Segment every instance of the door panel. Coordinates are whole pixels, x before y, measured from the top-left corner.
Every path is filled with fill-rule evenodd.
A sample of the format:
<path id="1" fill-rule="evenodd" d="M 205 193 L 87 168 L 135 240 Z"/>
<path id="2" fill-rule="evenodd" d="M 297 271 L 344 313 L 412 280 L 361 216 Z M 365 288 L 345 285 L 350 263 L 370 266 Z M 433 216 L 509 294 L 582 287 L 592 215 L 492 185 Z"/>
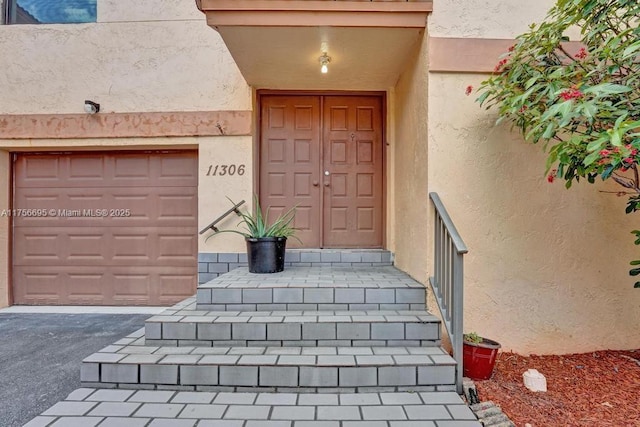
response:
<path id="1" fill-rule="evenodd" d="M 320 200 L 321 192 L 319 186 L 320 144 L 320 99 L 316 96 L 263 96 L 261 104 L 261 136 L 262 140 L 260 158 L 260 201 L 263 208 L 270 207 L 270 219 L 297 205 L 297 211 L 294 225 L 298 230 L 296 236 L 301 240 L 304 247 L 320 247 Z M 302 246 L 294 239 L 290 239 L 287 246 L 294 247 Z"/>
<path id="2" fill-rule="evenodd" d="M 268 95 L 261 98 L 260 200 L 263 207 L 270 206 L 272 217 L 297 204 L 295 224 L 302 246 L 293 239 L 289 244 L 293 247 L 319 248 L 382 248 L 383 224 L 383 189 L 382 98 L 377 96 L 294 96 Z"/>
<path id="3" fill-rule="evenodd" d="M 380 97 L 340 96 L 326 96 L 324 100 L 324 109 L 325 125 L 323 134 L 324 166 L 325 173 L 324 180 L 324 227 L 323 234 L 325 247 L 360 248 L 382 247 L 383 170 L 382 165 L 382 106 Z"/>

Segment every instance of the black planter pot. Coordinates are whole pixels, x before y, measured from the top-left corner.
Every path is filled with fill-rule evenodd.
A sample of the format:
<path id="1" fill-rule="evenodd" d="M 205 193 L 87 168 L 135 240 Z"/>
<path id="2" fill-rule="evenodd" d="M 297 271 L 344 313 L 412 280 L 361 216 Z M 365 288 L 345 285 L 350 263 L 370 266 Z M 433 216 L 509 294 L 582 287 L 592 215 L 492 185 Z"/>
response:
<path id="1" fill-rule="evenodd" d="M 263 238 L 246 238 L 249 272 L 254 273 L 273 273 L 283 271 L 284 267 L 285 251 L 287 237 L 265 237 Z"/>

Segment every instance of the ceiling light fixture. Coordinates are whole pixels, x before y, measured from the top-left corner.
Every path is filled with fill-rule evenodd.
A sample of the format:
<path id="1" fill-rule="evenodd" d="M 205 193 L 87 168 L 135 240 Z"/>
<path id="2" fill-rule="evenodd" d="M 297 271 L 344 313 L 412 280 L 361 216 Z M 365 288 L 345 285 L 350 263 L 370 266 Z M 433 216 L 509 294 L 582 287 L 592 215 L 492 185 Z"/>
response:
<path id="1" fill-rule="evenodd" d="M 91 114 L 95 114 L 99 112 L 100 110 L 100 104 L 92 101 L 90 100 L 85 100 L 84 103 L 84 109 L 86 113 Z"/>
<path id="2" fill-rule="evenodd" d="M 323 74 L 327 74 L 328 72 L 328 65 L 331 61 L 331 58 L 326 52 L 322 52 L 324 53 L 319 57 L 319 61 L 321 65 L 321 73 Z"/>

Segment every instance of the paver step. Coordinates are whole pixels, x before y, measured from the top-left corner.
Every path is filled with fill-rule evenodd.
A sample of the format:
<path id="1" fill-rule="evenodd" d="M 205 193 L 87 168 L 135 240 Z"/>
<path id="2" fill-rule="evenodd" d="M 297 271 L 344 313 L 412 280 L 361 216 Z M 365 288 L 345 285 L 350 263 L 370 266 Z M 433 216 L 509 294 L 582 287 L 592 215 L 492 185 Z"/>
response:
<path id="1" fill-rule="evenodd" d="M 416 390 L 429 391 L 454 389 L 455 373 L 455 361 L 439 347 L 193 347 L 166 347 L 145 345 L 144 338 L 137 338 L 135 334 L 84 359 L 81 371 L 81 382 L 91 386 L 97 385 L 117 387 L 176 388 L 195 390 L 209 390 L 213 389 L 238 390 L 247 387 L 256 387 L 268 390 L 291 390 L 303 388 L 315 391 L 342 389 L 348 391 L 384 390 L 388 391 L 405 390 Z"/>
<path id="2" fill-rule="evenodd" d="M 425 310 L 425 287 L 405 274 L 390 266 L 372 268 L 342 268 L 296 267 L 286 268 L 283 272 L 265 275 L 249 273 L 246 268 L 239 268 L 197 287 L 197 310 L 232 311 L 263 311 L 346 310 Z"/>
<path id="3" fill-rule="evenodd" d="M 398 346 L 440 346 L 440 320 L 425 311 L 331 311 L 233 312 L 229 311 L 213 312 L 187 309 L 160 314 L 147 319 L 145 326 L 145 340 L 148 345 L 199 346 Z"/>
<path id="4" fill-rule="evenodd" d="M 366 267 L 389 266 L 393 264 L 391 252 L 383 249 L 287 249 L 285 255 L 285 268 L 294 266 L 303 267 Z M 198 253 L 198 284 L 205 283 L 221 275 L 240 267 L 247 267 L 247 253 Z"/>
<path id="5" fill-rule="evenodd" d="M 431 427 L 481 427 L 475 416 L 455 392 L 422 392 L 318 394 L 284 393 L 246 393 L 125 390 L 98 390 L 91 388 L 81 388 L 71 393 L 64 401 L 57 403 L 24 427 L 51 425 L 75 425 L 90 426 L 99 424 L 113 426 L 168 426 L 253 427 Z"/>

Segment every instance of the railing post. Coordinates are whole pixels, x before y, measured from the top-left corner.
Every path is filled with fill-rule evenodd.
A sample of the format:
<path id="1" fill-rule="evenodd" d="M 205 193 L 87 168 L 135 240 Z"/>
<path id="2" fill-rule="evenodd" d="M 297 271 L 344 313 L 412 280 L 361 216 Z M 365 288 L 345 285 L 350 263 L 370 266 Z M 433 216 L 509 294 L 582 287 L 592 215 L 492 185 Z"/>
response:
<path id="1" fill-rule="evenodd" d="M 454 263 L 453 280 L 453 294 L 452 325 L 453 335 L 452 344 L 454 353 L 458 362 L 456 370 L 456 389 L 459 395 L 463 392 L 462 382 L 463 376 L 463 318 L 464 314 L 463 310 L 464 298 L 463 275 L 463 254 L 455 253 L 456 262 Z"/>

